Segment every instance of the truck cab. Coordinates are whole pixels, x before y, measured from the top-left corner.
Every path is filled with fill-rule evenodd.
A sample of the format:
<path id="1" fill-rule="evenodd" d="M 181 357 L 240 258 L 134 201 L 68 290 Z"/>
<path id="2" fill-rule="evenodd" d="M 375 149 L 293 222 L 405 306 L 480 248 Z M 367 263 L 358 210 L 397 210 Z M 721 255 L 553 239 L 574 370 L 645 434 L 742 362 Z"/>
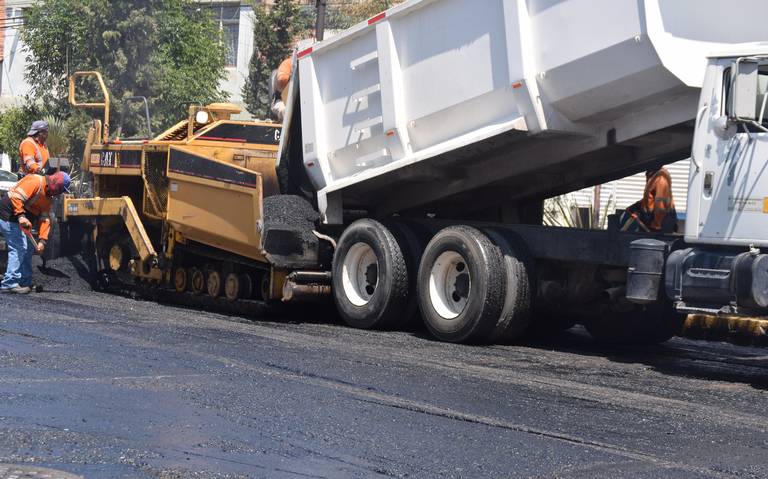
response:
<path id="1" fill-rule="evenodd" d="M 666 286 L 668 296 L 675 301 L 679 312 L 750 315 L 765 315 L 768 307 L 768 256 L 761 252 L 768 244 L 768 174 L 766 160 L 768 154 L 768 47 L 753 46 L 714 55 L 709 59 L 699 106 L 693 143 L 688 198 L 688 218 L 685 229 L 685 248 L 672 252 L 667 263 Z"/>

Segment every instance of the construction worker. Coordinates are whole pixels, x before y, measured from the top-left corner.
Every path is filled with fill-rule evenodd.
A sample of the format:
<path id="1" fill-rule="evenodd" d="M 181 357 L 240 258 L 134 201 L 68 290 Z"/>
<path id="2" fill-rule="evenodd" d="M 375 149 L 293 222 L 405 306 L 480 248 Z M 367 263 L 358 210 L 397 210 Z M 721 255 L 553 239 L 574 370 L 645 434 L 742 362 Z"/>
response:
<path id="1" fill-rule="evenodd" d="M 46 145 L 49 127 L 48 122 L 41 120 L 33 122 L 29 130 L 25 139 L 20 142 L 19 149 L 20 156 L 19 175 L 19 179 L 29 174 L 45 174 L 45 168 L 49 159 L 49 152 Z"/>
<path id="2" fill-rule="evenodd" d="M 46 176 L 34 174 L 27 175 L 0 197 L 0 234 L 5 238 L 8 252 L 7 270 L 0 284 L 0 292 L 11 292 L 21 294 L 30 293 L 32 285 L 32 257 L 35 252 L 42 255 L 51 230 L 49 215 L 52 203 L 51 198 L 69 191 L 70 179 L 68 173 L 58 172 L 52 175 Z M 33 223 L 37 223 L 39 238 L 36 249 L 30 237 Z"/>
<path id="3" fill-rule="evenodd" d="M 273 76 L 272 82 L 273 100 L 271 110 L 276 119 L 282 123 L 283 120 L 286 107 L 285 102 L 285 97 L 287 94 L 286 88 L 290 81 L 292 73 L 292 57 L 288 57 L 281 63 Z"/>
<path id="4" fill-rule="evenodd" d="M 622 231 L 638 231 L 668 233 L 677 232 L 677 216 L 673 199 L 671 177 L 668 170 L 664 167 L 646 171 L 646 184 L 643 197 L 640 201 L 630 206 L 625 212 L 620 221 Z"/>

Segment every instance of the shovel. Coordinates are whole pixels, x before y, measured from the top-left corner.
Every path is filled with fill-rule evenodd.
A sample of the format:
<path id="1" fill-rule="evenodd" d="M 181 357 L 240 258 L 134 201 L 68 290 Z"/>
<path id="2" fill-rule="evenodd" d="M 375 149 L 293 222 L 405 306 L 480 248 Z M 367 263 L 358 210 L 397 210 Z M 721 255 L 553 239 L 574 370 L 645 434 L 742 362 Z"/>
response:
<path id="1" fill-rule="evenodd" d="M 67 275 L 55 269 L 49 268 L 46 265 L 46 259 L 44 255 L 40 255 L 42 261 L 42 265 L 37 267 L 41 273 L 49 276 L 60 277 L 67 277 Z M 21 228 L 29 239 L 36 251 L 38 247 L 38 243 L 30 231 L 24 228 Z M 42 286 L 37 286 L 38 292 L 42 291 Z"/>

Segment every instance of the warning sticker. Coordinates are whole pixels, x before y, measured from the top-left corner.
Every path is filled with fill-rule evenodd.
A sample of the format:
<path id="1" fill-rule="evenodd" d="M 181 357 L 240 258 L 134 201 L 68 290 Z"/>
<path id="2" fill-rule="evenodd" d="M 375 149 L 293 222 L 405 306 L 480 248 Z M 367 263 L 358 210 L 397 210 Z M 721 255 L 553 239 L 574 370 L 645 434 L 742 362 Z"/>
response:
<path id="1" fill-rule="evenodd" d="M 729 197 L 728 210 L 731 211 L 758 212 L 764 212 L 765 208 L 765 198 L 734 197 Z"/>

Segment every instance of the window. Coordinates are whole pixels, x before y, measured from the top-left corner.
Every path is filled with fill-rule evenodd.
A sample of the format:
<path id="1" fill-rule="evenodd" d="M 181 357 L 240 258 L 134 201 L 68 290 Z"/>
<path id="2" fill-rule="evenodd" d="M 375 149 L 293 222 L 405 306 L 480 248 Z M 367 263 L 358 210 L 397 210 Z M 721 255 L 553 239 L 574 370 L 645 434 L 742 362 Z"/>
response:
<path id="1" fill-rule="evenodd" d="M 213 4 L 211 7 L 213 11 L 214 19 L 217 22 L 220 29 L 227 49 L 226 54 L 226 67 L 235 67 L 237 63 L 239 36 L 240 7 L 239 2 L 234 4 L 230 3 Z"/>
<path id="2" fill-rule="evenodd" d="M 23 25 L 24 21 L 24 10 L 20 8 L 7 7 L 5 10 L 5 17 L 0 26 L 4 29 L 9 28 L 17 28 Z"/>

